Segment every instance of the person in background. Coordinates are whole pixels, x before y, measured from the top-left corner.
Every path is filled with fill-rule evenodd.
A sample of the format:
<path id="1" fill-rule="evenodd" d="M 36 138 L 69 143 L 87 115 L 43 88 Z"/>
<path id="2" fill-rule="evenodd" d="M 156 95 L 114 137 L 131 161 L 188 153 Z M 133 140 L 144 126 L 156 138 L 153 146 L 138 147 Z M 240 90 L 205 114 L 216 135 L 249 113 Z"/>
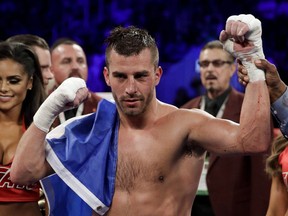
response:
<path id="1" fill-rule="evenodd" d="M 19 34 L 10 37 L 5 41 L 12 42 L 19 42 L 31 47 L 37 55 L 40 65 L 42 73 L 43 80 L 46 92 L 47 94 L 48 92 L 48 88 L 49 80 L 50 82 L 53 78 L 53 74 L 51 71 L 51 60 L 50 49 L 48 44 L 45 40 L 45 39 L 40 37 L 36 35 L 28 34 Z"/>
<path id="2" fill-rule="evenodd" d="M 288 171 L 287 167 L 288 161 L 288 141 L 281 133 L 274 141 L 272 147 L 271 155 L 267 158 L 266 165 L 266 171 L 272 179 L 271 191 L 270 196 L 269 206 L 267 211 L 266 216 L 281 216 L 288 215 L 288 194 L 287 190 L 288 184 Z"/>
<path id="3" fill-rule="evenodd" d="M 46 95 L 48 94 L 49 90 L 49 83 L 51 86 L 51 80 L 52 82 L 54 76 L 52 72 L 51 71 L 51 58 L 50 49 L 48 44 L 45 39 L 36 35 L 30 34 L 18 34 L 8 38 L 6 41 L 11 42 L 17 42 L 22 43 L 28 46 L 30 46 L 37 55 L 40 64 L 43 80 Z M 40 187 L 40 196 L 41 198 L 38 203 L 43 214 L 44 216 L 45 214 L 45 209 L 48 209 L 47 208 L 44 195 L 42 190 Z"/>
<path id="4" fill-rule="evenodd" d="M 210 216 L 214 215 L 218 216 L 255 215 L 264 215 L 267 209 L 269 198 L 270 181 L 264 170 L 265 166 L 265 158 L 269 151 L 251 155 L 245 155 L 223 156 L 208 152 L 206 156 L 206 161 L 200 182 L 201 187 L 198 190 L 198 194 L 195 199 L 192 210 L 192 216 Z M 199 108 L 218 118 L 228 119 L 238 123 L 240 119 L 241 108 L 244 98 L 244 94 L 231 87 L 230 81 L 236 69 L 236 65 L 235 58 L 229 53 L 223 49 L 223 44 L 218 40 L 213 40 L 204 45 L 200 52 L 199 58 L 200 76 L 202 84 L 206 90 L 206 94 L 190 100 L 181 107 L 190 109 L 195 108 Z"/>
<path id="5" fill-rule="evenodd" d="M 0 215 L 27 216 L 36 216 L 41 215 L 38 203 L 40 196 L 39 190 L 40 186 L 38 182 L 28 185 L 20 185 L 11 181 L 10 176 L 10 172 L 11 168 L 19 141 L 26 129 L 32 123 L 34 114 L 45 99 L 45 94 L 41 70 L 37 56 L 31 48 L 21 43 L 7 42 L 0 42 L 0 129 L 0 150 L 1 160 L 0 164 L 1 170 L 0 185 Z"/>
<path id="6" fill-rule="evenodd" d="M 147 31 L 131 26 L 114 28 L 106 40 L 107 46 L 105 54 L 106 65 L 103 70 L 106 83 L 111 88 L 115 104 L 103 99 L 97 109 L 97 113 L 72 118 L 48 133 L 55 117 L 65 109 L 74 107 L 86 99 L 89 93 L 83 79 L 73 77 L 65 80 L 45 101 L 34 116 L 34 121 L 22 138 L 12 165 L 11 174 L 12 180 L 19 183 L 29 183 L 34 182 L 56 172 L 66 185 L 67 190 L 72 190 L 79 198 L 75 203 L 78 209 L 82 209 L 78 202 L 83 202 L 90 210 L 87 215 L 103 215 L 107 212 L 110 216 L 143 215 L 187 215 L 191 213 L 192 204 L 196 193 L 204 161 L 206 151 L 221 154 L 246 154 L 266 151 L 270 144 L 271 131 L 270 124 L 262 124 L 270 121 L 269 98 L 267 87 L 264 80 L 259 80 L 252 82 L 247 85 L 241 112 L 240 124 L 226 119 L 216 118 L 204 111 L 197 109 L 192 110 L 182 109 L 159 101 L 156 96 L 156 87 L 159 83 L 163 72 L 159 64 L 159 52 L 155 41 Z M 57 195 L 53 199 L 55 204 L 57 198 L 60 204 L 60 210 L 72 210 L 65 207 L 70 197 Z M 240 19 L 235 25 L 248 25 L 255 20 Z M 64 215 L 78 215 L 83 212 L 73 211 Z M 246 32 L 247 37 L 255 32 L 248 28 Z M 244 43 L 248 48 L 250 44 Z"/>
<path id="7" fill-rule="evenodd" d="M 88 74 L 88 68 L 86 56 L 81 46 L 75 41 L 68 38 L 61 38 L 53 42 L 55 43 L 51 46 L 52 66 L 52 71 L 54 75 L 55 85 L 52 89 L 52 91 L 56 89 L 63 81 L 70 77 L 78 77 L 83 79 L 87 82 Z M 90 91 L 88 99 L 82 104 L 77 108 L 60 113 L 58 119 L 57 117 L 52 127 L 55 127 L 61 123 L 72 117 L 90 113 L 96 111 L 99 102 L 102 98 L 95 93 Z"/>

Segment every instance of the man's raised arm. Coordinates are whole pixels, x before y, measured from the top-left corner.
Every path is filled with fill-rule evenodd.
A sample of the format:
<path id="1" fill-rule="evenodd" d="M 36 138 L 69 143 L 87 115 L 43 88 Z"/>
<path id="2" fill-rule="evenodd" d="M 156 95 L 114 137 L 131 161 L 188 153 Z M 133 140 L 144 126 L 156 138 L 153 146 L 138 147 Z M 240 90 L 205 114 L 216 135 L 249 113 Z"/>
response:
<path id="1" fill-rule="evenodd" d="M 269 94 L 265 80 L 265 76 L 264 72 L 256 67 L 254 63 L 255 60 L 265 58 L 263 52 L 261 34 L 262 36 L 261 22 L 252 15 L 242 14 L 238 16 L 232 16 L 227 19 L 225 30 L 220 33 L 220 41 L 224 44 L 224 48 L 243 63 L 242 64 L 246 67 L 250 81 L 246 87 L 244 101 L 243 101 L 240 119 L 240 125 L 244 138 L 243 148 L 247 149 L 255 147 L 261 143 L 261 145 L 269 146 L 271 142 L 271 123 Z M 249 143 L 250 146 L 245 146 L 245 143 Z"/>
<path id="2" fill-rule="evenodd" d="M 86 99 L 88 95 L 88 91 L 86 87 L 85 81 L 79 78 L 69 78 L 62 83 L 44 102 L 37 111 L 34 117 L 34 121 L 23 135 L 18 145 L 14 159 L 12 164 L 10 176 L 12 181 L 19 184 L 30 184 L 35 182 L 52 173 L 52 169 L 46 160 L 45 151 L 45 138 L 55 118 L 63 111 L 78 106 L 82 101 Z"/>

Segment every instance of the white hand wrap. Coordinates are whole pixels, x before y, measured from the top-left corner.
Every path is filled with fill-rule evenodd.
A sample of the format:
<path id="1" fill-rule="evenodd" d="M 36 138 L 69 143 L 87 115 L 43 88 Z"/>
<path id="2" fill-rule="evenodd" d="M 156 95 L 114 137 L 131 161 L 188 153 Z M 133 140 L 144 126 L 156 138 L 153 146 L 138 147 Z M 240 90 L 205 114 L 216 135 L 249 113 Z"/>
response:
<path id="1" fill-rule="evenodd" d="M 77 91 L 82 88 L 86 88 L 86 84 L 84 80 L 79 78 L 72 77 L 67 79 L 54 91 L 53 91 L 43 103 L 33 117 L 34 123 L 39 129 L 47 133 L 56 117 L 62 112 L 69 109 L 73 108 L 73 102 L 76 96 Z"/>
<path id="2" fill-rule="evenodd" d="M 235 57 L 241 60 L 241 61 L 246 68 L 247 69 L 250 82 L 254 82 L 260 80 L 265 80 L 265 76 L 264 72 L 256 67 L 253 60 L 260 59 L 264 59 L 265 57 L 263 52 L 261 35 L 262 33 L 261 22 L 252 15 L 241 14 L 237 16 L 231 16 L 227 19 L 226 23 L 236 21 L 240 21 L 248 25 L 249 30 L 242 35 L 239 32 L 239 37 L 245 37 L 245 42 L 248 42 L 247 48 L 242 48 L 238 50 L 233 39 L 229 39 L 224 42 L 224 48 L 229 52 Z"/>

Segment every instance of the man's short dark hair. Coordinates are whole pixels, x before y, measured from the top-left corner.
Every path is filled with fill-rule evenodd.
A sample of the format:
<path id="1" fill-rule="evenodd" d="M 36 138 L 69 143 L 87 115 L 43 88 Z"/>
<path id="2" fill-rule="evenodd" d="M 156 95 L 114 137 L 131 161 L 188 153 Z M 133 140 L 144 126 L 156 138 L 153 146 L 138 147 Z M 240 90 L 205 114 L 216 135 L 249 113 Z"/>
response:
<path id="1" fill-rule="evenodd" d="M 105 57 L 106 65 L 109 66 L 109 56 L 110 52 L 114 49 L 117 53 L 124 56 L 128 56 L 137 55 L 143 50 L 147 48 L 151 51 L 153 64 L 157 67 L 159 63 L 159 53 L 158 48 L 155 41 L 152 37 L 146 30 L 134 27 L 135 26 L 129 26 L 125 28 L 120 26 L 113 29 L 110 33 L 110 35 L 106 38 L 105 42 L 107 46 L 106 48 Z"/>

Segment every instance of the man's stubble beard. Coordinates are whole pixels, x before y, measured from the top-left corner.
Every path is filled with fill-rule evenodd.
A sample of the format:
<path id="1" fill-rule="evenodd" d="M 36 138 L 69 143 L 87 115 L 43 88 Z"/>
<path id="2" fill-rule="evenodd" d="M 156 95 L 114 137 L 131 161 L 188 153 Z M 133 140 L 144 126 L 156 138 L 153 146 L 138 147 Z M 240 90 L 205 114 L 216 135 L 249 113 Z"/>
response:
<path id="1" fill-rule="evenodd" d="M 122 113 L 128 116 L 137 116 L 143 114 L 147 109 L 147 108 L 151 102 L 153 97 L 153 90 L 148 96 L 146 100 L 145 97 L 141 97 L 143 100 L 140 101 L 141 107 L 136 110 L 127 110 L 130 108 L 124 108 L 126 107 L 122 106 L 121 100 L 119 101 L 116 95 L 112 92 L 112 94 L 116 104 L 117 104 L 118 109 L 120 109 Z"/>

